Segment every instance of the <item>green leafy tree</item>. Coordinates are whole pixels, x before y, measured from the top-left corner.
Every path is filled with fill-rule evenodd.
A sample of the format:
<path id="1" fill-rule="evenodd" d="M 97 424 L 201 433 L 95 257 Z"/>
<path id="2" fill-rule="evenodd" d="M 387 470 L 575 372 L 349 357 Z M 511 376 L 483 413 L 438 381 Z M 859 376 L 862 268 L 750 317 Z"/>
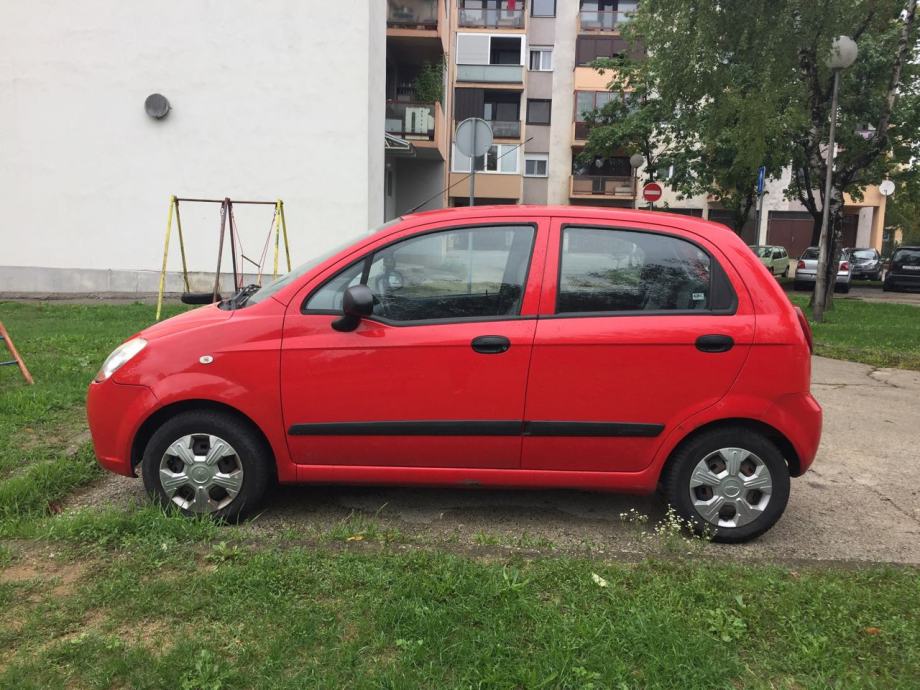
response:
<path id="1" fill-rule="evenodd" d="M 916 155 L 920 136 L 920 99 L 917 92 L 916 0 L 756 0 L 714 3 L 703 0 L 643 0 L 628 33 L 642 38 L 650 54 L 642 68 L 649 92 L 663 101 L 660 111 L 667 121 L 675 169 L 687 178 L 674 181 L 688 192 L 714 190 L 726 206 L 744 214 L 759 165 L 766 165 L 771 176 L 791 162 L 793 174 L 785 195 L 801 202 L 813 217 L 815 240 L 821 230 L 833 76 L 826 64 L 834 37 L 847 34 L 858 42 L 859 56 L 855 64 L 841 75 L 836 164 L 829 204 L 830 221 L 824 253 L 829 257 L 825 272 L 819 275 L 813 310 L 818 321 L 830 299 L 837 262 L 844 193 L 859 198 L 865 188 L 896 172 Z M 629 86 L 616 78 L 610 83 L 614 89 Z"/>

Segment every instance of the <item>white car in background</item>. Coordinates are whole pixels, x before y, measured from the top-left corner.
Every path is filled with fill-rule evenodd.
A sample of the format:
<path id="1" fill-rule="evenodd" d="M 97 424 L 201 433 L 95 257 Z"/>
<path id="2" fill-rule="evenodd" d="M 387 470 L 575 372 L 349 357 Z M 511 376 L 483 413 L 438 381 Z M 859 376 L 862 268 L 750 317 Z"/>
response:
<path id="1" fill-rule="evenodd" d="M 817 268 L 819 251 L 817 247 L 809 247 L 803 253 L 798 261 L 795 273 L 793 286 L 795 290 L 813 290 L 816 279 Z M 841 254 L 835 281 L 835 290 L 844 293 L 849 293 L 852 275 L 851 271 L 849 250 L 844 249 Z"/>

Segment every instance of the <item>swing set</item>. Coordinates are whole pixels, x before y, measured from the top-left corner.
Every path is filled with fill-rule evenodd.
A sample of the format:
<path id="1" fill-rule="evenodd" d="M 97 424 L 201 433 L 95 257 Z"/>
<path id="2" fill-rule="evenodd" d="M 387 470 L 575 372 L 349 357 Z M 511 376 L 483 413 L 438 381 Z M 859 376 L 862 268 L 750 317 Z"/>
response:
<path id="1" fill-rule="evenodd" d="M 174 216 L 177 230 L 182 266 L 182 272 L 185 291 L 181 294 L 181 301 L 186 304 L 206 304 L 220 301 L 220 278 L 225 239 L 228 227 L 234 290 L 235 294 L 243 290 L 244 270 L 247 262 L 257 269 L 256 285 L 261 286 L 266 256 L 274 233 L 274 256 L 272 278 L 278 277 L 280 246 L 283 237 L 287 271 L 292 270 L 283 203 L 281 199 L 274 201 L 236 201 L 229 198 L 218 199 L 181 198 L 173 195 L 170 199 L 162 265 L 157 299 L 156 320 L 160 319 L 165 288 L 168 256 Z M 217 262 L 213 290 L 209 292 L 193 292 L 190 285 L 179 206 L 180 202 L 220 204 L 220 223 Z M 258 261 L 245 255 L 233 211 L 234 205 L 265 205 L 274 207 L 274 214 Z"/>

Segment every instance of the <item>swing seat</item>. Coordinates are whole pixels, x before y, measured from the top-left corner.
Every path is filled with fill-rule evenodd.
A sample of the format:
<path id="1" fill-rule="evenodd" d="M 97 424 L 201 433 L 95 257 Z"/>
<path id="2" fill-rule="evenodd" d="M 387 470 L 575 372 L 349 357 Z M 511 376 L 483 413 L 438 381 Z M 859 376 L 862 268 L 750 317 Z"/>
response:
<path id="1" fill-rule="evenodd" d="M 181 295 L 181 302 L 188 305 L 203 305 L 210 304 L 215 301 L 213 292 L 186 292 Z M 216 301 L 220 301 L 222 299 L 219 293 L 216 297 Z"/>

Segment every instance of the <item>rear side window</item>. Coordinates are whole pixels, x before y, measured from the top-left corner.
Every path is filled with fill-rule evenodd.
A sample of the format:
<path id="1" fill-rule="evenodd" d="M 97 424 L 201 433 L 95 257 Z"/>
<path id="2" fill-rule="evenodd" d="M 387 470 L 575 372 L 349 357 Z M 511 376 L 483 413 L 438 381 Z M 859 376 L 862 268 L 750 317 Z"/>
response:
<path id="1" fill-rule="evenodd" d="M 304 308 L 305 312 L 324 313 L 340 311 L 345 290 L 352 285 L 366 284 L 374 294 L 374 315 L 387 322 L 412 322 L 451 319 L 470 319 L 517 316 L 520 311 L 535 232 L 533 226 L 498 226 L 447 230 L 415 236 L 388 246 L 344 269 L 311 295 Z"/>
<path id="2" fill-rule="evenodd" d="M 720 267 L 705 251 L 693 243 L 668 235 L 626 230 L 568 227 L 563 233 L 557 306 L 557 313 L 696 311 L 706 312 L 734 310 L 735 300 L 729 281 Z"/>

